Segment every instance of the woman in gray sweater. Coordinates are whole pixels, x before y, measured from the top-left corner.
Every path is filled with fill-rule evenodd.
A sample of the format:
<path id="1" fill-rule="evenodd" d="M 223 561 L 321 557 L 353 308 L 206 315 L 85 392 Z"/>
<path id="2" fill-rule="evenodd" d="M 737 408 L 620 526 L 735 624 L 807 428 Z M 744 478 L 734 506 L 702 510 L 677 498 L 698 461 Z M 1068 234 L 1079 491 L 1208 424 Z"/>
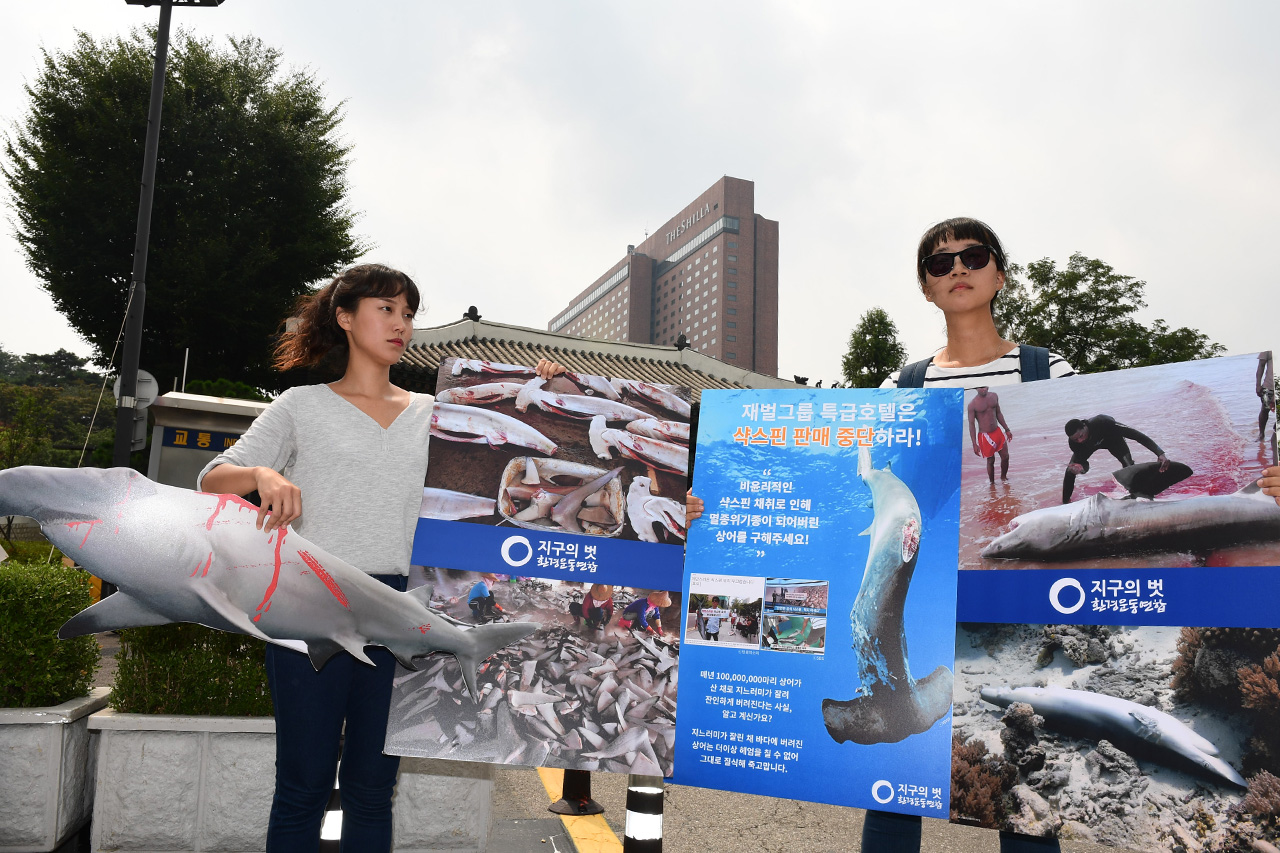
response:
<path id="1" fill-rule="evenodd" d="M 315 365 L 330 352 L 345 359 L 344 375 L 334 383 L 291 388 L 273 402 L 237 443 L 203 469 L 196 485 L 202 491 L 243 495 L 256 491 L 261 499 L 258 527 L 282 535 L 285 525 L 394 589 L 404 591 L 426 469 L 433 397 L 404 390 L 390 383 L 389 368 L 400 359 L 410 339 L 420 299 L 416 285 L 406 274 L 381 265 L 367 264 L 349 268 L 324 288 L 302 299 L 276 349 L 276 366 L 282 370 Z M 333 656 L 317 673 L 306 655 L 269 643 L 266 662 L 275 713 L 277 739 L 276 786 L 268 828 L 267 851 L 314 853 L 319 849 L 321 824 L 334 782 L 345 723 L 340 782 L 343 816 L 342 849 L 383 852 L 391 850 L 391 802 L 399 758 L 382 754 L 395 661 L 385 648 L 367 648 L 373 668 L 344 653 Z"/>

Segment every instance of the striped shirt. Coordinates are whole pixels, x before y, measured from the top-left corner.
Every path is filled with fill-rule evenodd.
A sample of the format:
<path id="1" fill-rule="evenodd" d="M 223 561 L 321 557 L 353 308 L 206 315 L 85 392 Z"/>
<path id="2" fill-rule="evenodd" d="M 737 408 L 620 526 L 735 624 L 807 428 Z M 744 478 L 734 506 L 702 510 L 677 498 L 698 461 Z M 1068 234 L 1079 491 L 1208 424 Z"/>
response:
<path id="1" fill-rule="evenodd" d="M 1021 377 L 1019 347 L 1015 347 L 996 360 L 983 365 L 949 368 L 940 367 L 935 363 L 930 363 L 925 374 L 924 388 L 957 388 L 970 389 L 1022 383 Z M 1051 352 L 1049 363 L 1050 379 L 1074 376 L 1074 369 L 1060 355 Z M 900 371 L 895 371 L 879 386 L 885 388 L 896 388 Z"/>

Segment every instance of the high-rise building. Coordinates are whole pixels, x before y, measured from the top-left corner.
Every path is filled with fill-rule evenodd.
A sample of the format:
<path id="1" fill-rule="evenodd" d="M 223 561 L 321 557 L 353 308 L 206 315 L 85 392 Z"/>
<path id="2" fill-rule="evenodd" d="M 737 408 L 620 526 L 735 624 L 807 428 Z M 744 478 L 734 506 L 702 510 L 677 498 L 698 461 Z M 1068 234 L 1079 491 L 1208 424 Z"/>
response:
<path id="1" fill-rule="evenodd" d="M 754 213 L 754 182 L 724 176 L 638 246 L 628 246 L 626 255 L 568 303 L 548 324 L 549 331 L 595 339 L 674 346 L 682 333 L 693 350 L 756 373 L 776 375 L 778 314 L 778 223 Z"/>

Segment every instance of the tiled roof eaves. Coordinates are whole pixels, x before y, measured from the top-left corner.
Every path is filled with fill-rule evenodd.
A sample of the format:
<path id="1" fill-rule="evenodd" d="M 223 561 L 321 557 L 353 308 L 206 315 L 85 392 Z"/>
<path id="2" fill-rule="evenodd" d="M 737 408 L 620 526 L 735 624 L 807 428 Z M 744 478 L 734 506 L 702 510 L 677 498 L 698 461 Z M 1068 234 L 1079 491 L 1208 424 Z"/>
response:
<path id="1" fill-rule="evenodd" d="M 413 373 L 434 374 L 442 360 L 449 357 L 480 358 L 496 361 L 532 365 L 541 357 L 552 359 L 575 371 L 603 375 L 622 375 L 653 382 L 687 386 L 698 392 L 705 388 L 796 387 L 794 383 L 734 367 L 690 350 L 679 351 L 670 347 L 592 340 L 522 327 L 465 319 L 448 325 L 415 331 L 413 339 L 398 367 Z"/>

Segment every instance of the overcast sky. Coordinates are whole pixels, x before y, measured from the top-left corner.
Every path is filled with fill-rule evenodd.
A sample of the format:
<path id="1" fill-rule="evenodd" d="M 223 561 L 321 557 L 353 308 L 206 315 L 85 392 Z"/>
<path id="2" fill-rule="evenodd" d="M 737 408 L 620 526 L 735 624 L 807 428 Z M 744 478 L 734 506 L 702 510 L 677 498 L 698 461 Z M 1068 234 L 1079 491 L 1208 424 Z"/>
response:
<path id="1" fill-rule="evenodd" d="M 1279 3 L 1051 3 L 551 2 L 428 3 L 417 0 L 229 0 L 218 9 L 176 9 L 174 23 L 214 37 L 251 34 L 282 50 L 287 64 L 312 68 L 333 101 L 346 101 L 345 137 L 355 147 L 349 176 L 359 232 L 378 247 L 367 257 L 405 268 L 424 286 L 427 308 L 418 325 L 444 325 L 475 303 L 487 319 L 544 328 L 552 313 L 723 174 L 755 181 L 757 213 L 780 222 L 780 374 L 835 380 L 850 329 L 866 309 L 881 305 L 894 319 L 913 359 L 941 345 L 943 322 L 914 287 L 914 252 L 921 231 L 942 218 L 970 214 L 991 223 L 1015 261 L 1065 260 L 1077 250 L 1148 282 L 1149 318 L 1197 327 L 1235 353 L 1272 348 L 1280 197 Z M 38 68 L 39 51 L 70 47 L 76 26 L 100 38 L 155 21 L 159 12 L 117 0 L 10 4 L 0 65 L 0 117 L 7 127 L 26 109 L 23 86 Z M 0 345 L 12 352 L 89 351 L 38 286 L 6 225 L 0 240 Z"/>

